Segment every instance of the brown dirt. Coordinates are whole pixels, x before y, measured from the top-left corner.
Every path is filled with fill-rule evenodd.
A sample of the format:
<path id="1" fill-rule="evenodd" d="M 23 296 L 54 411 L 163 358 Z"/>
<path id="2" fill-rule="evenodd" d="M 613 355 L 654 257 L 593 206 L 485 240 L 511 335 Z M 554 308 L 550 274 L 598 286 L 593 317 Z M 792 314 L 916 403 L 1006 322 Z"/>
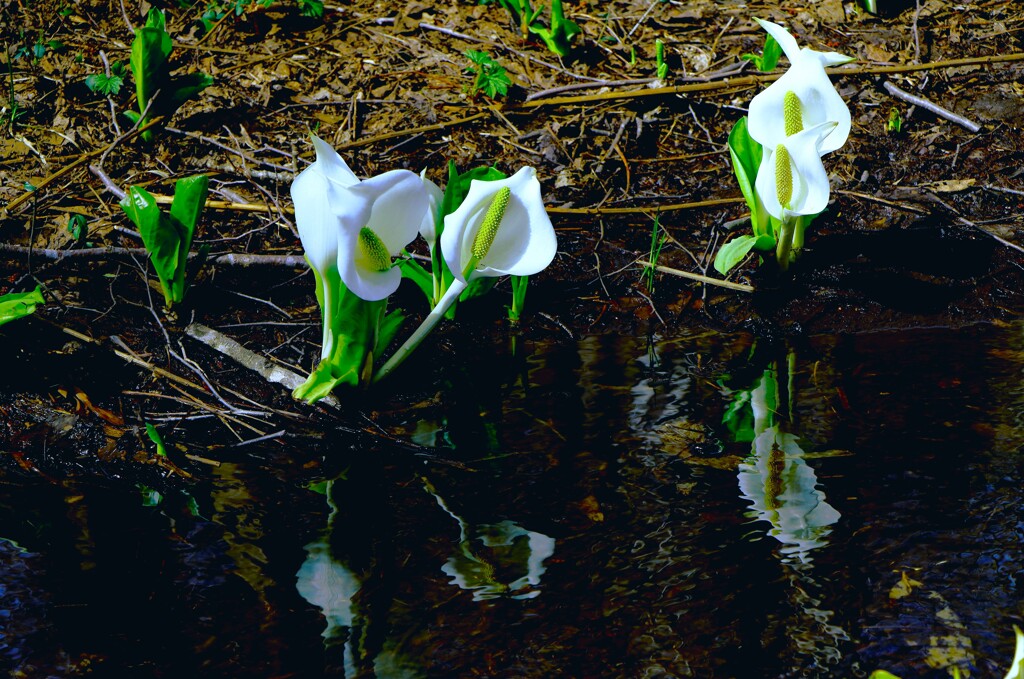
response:
<path id="1" fill-rule="evenodd" d="M 423 169 L 442 185 L 449 158 L 463 169 L 491 163 L 510 173 L 526 163 L 537 168 L 559 237 L 559 256 L 532 285 L 525 334 L 534 337 L 656 330 L 667 334 L 694 326 L 813 333 L 1000 320 L 1020 310 L 1024 256 L 995 237 L 1022 244 L 1024 122 L 1024 8 L 1014 0 L 958 4 L 926 0 L 883 16 L 868 15 L 851 2 L 655 2 L 566 2 L 566 11 L 584 30 L 572 55 L 561 62 L 536 41 L 524 41 L 498 4 L 410 2 L 402 8 L 357 0 L 342 7 L 329 4 L 322 20 L 303 17 L 292 3 L 248 7 L 204 37 L 196 20 L 204 7 L 167 6 L 178 72 L 205 70 L 217 83 L 182 107 L 150 146 L 134 139 L 115 143 L 102 167 L 117 186 L 142 185 L 168 196 L 172 179 L 201 172 L 212 176 L 212 198 L 231 204 L 205 213 L 198 238 L 219 254 L 301 254 L 289 212 L 288 183 L 312 154 L 305 133 L 312 128 L 340 150 L 362 177 L 395 168 Z M 294 267 L 215 265 L 200 276 L 186 303 L 170 318 L 154 307 L 141 257 L 101 249 L 140 247 L 114 197 L 87 167 L 119 137 L 110 112 L 135 107 L 131 80 L 109 102 L 85 88 L 84 77 L 103 70 L 101 55 L 127 64 L 132 31 L 145 9 L 110 2 L 4 2 L 0 22 L 20 117 L 0 135 L 0 231 L 6 292 L 44 284 L 51 303 L 35 319 L 6 327 L 4 333 L 48 333 L 44 320 L 101 340 L 115 334 L 145 360 L 197 382 L 199 378 L 169 357 L 187 320 L 198 319 L 299 370 L 310 368 L 319 338 L 312 279 Z M 646 256 L 656 213 L 669 238 L 659 263 L 693 272 L 706 269 L 730 222 L 744 215 L 742 202 L 679 209 L 665 206 L 738 197 L 724 139 L 760 85 L 751 67 L 735 71 L 740 53 L 758 51 L 764 38 L 751 16 L 784 22 L 804 45 L 843 52 L 859 59 L 832 78 L 854 113 L 849 145 L 828 157 L 834 203 L 809 231 L 806 254 L 787 283 L 746 262 L 735 278 L 760 290 L 751 296 L 660 274 L 653 292 L 641 284 L 636 260 Z M 509 72 L 515 87 L 499 102 L 467 95 L 468 49 L 488 50 Z M 977 134 L 890 96 L 881 85 L 886 80 L 982 124 Z M 24 248 L 79 249 L 66 229 L 73 214 L 87 217 L 90 245 L 105 254 L 47 259 L 37 251 L 30 264 Z M 502 302 L 491 299 L 461 319 L 503 333 Z M 665 40 L 670 71 L 661 89 L 652 89 L 655 38 Z M 167 380 L 141 372 L 136 391 L 174 392 Z M 234 369 L 203 353 L 201 366 L 222 379 Z M 892 107 L 904 117 L 902 133 L 885 133 Z M 398 303 L 421 314 L 421 300 L 403 290 Z M 41 58 L 12 55 L 51 40 Z M 122 403 L 130 410 L 154 403 L 139 394 Z M 6 110 L 11 110 L 6 67 L 0 67 Z M 588 85 L 543 96 L 549 88 Z M 193 395 L 218 409 L 210 394 Z M 25 200 L 25 184 L 41 187 Z"/>

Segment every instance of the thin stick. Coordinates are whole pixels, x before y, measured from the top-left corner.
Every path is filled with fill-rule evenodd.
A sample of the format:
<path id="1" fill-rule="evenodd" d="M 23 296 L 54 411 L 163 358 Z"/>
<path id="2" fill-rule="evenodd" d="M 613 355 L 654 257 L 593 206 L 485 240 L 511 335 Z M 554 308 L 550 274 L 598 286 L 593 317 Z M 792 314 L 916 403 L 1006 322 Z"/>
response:
<path id="1" fill-rule="evenodd" d="M 981 126 L 963 117 L 924 98 L 911 94 L 901 89 L 888 80 L 882 85 L 892 96 L 929 111 L 940 117 L 960 125 L 972 132 L 976 133 L 981 130 Z"/>
<path id="2" fill-rule="evenodd" d="M 747 285 L 728 281 L 658 265 L 652 265 L 649 261 L 641 260 L 636 263 L 645 267 L 652 267 L 657 271 L 686 278 L 703 283 L 717 286 L 733 290 L 754 293 L 754 287 Z"/>
<path id="3" fill-rule="evenodd" d="M 744 197 L 735 197 L 733 198 L 713 199 L 684 203 L 665 205 L 656 205 L 645 207 L 610 208 L 594 207 L 576 208 L 554 207 L 545 208 L 549 214 L 574 214 L 595 215 L 618 214 L 639 214 L 652 213 L 658 211 L 665 212 L 740 203 L 745 202 Z"/>
<path id="4" fill-rule="evenodd" d="M 529 101 L 525 101 L 517 108 L 526 109 L 555 105 L 576 105 L 590 102 L 672 95 L 693 92 L 705 92 L 758 85 L 773 82 L 781 78 L 782 74 L 752 75 L 718 81 L 624 91 L 616 91 L 572 97 L 559 97 Z M 971 65 L 981 65 L 1024 61 L 1024 53 L 957 59 L 919 64 L 908 64 L 888 66 L 877 66 L 829 68 L 825 72 L 834 76 L 858 76 L 903 73 Z"/>
<path id="5" fill-rule="evenodd" d="M 62 250 L 47 248 L 32 248 L 26 246 L 0 242 L 0 255 L 9 254 L 16 256 L 25 255 L 31 250 L 33 256 L 48 260 L 60 261 L 64 259 L 101 259 L 111 257 L 126 257 L 146 256 L 150 253 L 144 248 L 98 247 L 74 250 Z M 303 255 L 257 255 L 241 253 L 227 253 L 214 258 L 210 261 L 215 265 L 244 267 L 253 266 L 278 266 L 296 268 L 309 268 Z M 190 252 L 189 259 L 198 257 L 198 253 Z"/>

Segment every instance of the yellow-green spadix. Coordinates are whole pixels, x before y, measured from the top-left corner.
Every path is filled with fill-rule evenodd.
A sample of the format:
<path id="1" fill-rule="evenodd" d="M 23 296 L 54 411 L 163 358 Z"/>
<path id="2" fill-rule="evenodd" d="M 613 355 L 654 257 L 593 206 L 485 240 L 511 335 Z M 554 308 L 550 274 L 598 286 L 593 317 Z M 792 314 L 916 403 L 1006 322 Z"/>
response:
<path id="1" fill-rule="evenodd" d="M 820 156 L 820 143 L 837 124 L 833 122 L 825 122 L 790 136 L 774 147 L 765 147 L 755 184 L 757 192 L 769 214 L 781 220 L 794 216 L 817 214 L 826 208 L 829 198 L 829 180 Z"/>
<path id="2" fill-rule="evenodd" d="M 780 25 L 767 21 L 755 19 L 778 42 L 790 62 L 790 67 L 783 76 L 753 98 L 749 106 L 748 129 L 750 136 L 764 147 L 774 149 L 787 136 L 830 120 L 836 124 L 820 145 L 819 154 L 825 154 L 840 148 L 848 137 L 851 127 L 851 116 L 848 108 L 830 81 L 824 67 L 845 63 L 853 59 L 835 52 L 820 52 L 807 48 L 800 49 L 794 37 Z M 794 115 L 799 115 L 799 125 L 794 119 Z"/>
<path id="3" fill-rule="evenodd" d="M 540 185 L 533 168 L 525 167 L 511 177 L 497 181 L 472 181 L 466 197 L 458 209 L 446 217 L 440 241 L 443 257 L 456 278 L 464 282 L 469 278 L 506 275 L 532 275 L 546 268 L 556 253 L 556 241 L 554 229 L 542 203 Z"/>

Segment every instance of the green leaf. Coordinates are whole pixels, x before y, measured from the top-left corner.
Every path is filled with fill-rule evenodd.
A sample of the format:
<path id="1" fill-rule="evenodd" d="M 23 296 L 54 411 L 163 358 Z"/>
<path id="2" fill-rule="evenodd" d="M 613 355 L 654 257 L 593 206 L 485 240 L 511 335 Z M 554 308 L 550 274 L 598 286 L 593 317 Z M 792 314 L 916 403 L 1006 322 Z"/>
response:
<path id="1" fill-rule="evenodd" d="M 152 28 L 166 33 L 166 22 L 164 13 L 160 10 L 151 7 L 147 14 L 145 28 Z"/>
<path id="2" fill-rule="evenodd" d="M 159 277 L 165 298 L 165 302 L 168 307 L 173 303 L 173 283 L 179 263 L 181 235 L 172 220 L 162 214 L 153 196 L 140 187 L 132 186 L 120 204 L 122 208 L 138 229 Z"/>
<path id="3" fill-rule="evenodd" d="M 85 84 L 92 92 L 104 95 L 118 94 L 123 83 L 123 78 L 113 74 L 109 76 L 105 74 L 91 74 L 85 78 Z"/>
<path id="4" fill-rule="evenodd" d="M 86 217 L 81 214 L 73 214 L 69 216 L 67 229 L 79 246 L 83 245 L 88 235 L 88 230 Z"/>
<path id="5" fill-rule="evenodd" d="M 472 280 L 459 297 L 460 302 L 483 296 L 490 292 L 496 284 L 498 279 L 495 277 L 485 277 Z"/>
<path id="6" fill-rule="evenodd" d="M 781 46 L 772 35 L 766 33 L 765 44 L 763 51 L 762 61 L 760 71 L 767 72 L 775 70 L 778 60 L 782 53 Z"/>
<path id="7" fill-rule="evenodd" d="M 200 92 L 214 83 L 214 78 L 202 72 L 196 72 L 170 79 L 169 86 L 170 91 L 166 102 L 160 104 L 160 110 L 171 112 L 175 111 L 186 101 L 194 97 Z"/>
<path id="8" fill-rule="evenodd" d="M 754 421 L 753 412 L 750 404 L 751 400 L 750 390 L 734 391 L 723 415 L 722 421 L 732 435 L 734 442 L 752 442 L 756 436 L 754 429 Z"/>
<path id="9" fill-rule="evenodd" d="M 346 290 L 339 277 L 336 284 L 341 294 L 333 314 L 333 326 L 334 344 L 331 354 L 319 364 L 307 380 L 293 391 L 293 397 L 312 403 L 323 398 L 340 385 L 355 386 L 368 384 L 371 378 L 380 329 L 385 323 L 384 316 L 387 300 L 366 301 Z M 388 331 L 394 332 L 389 324 Z M 401 319 L 391 319 L 393 323 Z"/>
<path id="10" fill-rule="evenodd" d="M 398 309 L 385 315 L 379 327 L 377 339 L 373 352 L 374 358 L 383 356 L 385 352 L 397 333 L 405 319 L 405 315 L 401 310 Z"/>
<path id="11" fill-rule="evenodd" d="M 12 321 L 34 313 L 37 305 L 45 303 L 39 286 L 34 291 L 22 293 L 11 293 L 0 296 L 0 326 Z"/>
<path id="12" fill-rule="evenodd" d="M 135 37 L 131 46 L 130 65 L 136 85 L 137 104 L 140 114 L 145 110 L 155 92 L 166 82 L 168 75 L 167 61 L 172 49 L 172 41 L 165 29 L 163 12 L 152 7 L 147 16 L 146 26 L 135 29 Z M 148 130 L 141 135 L 146 142 L 152 138 L 152 132 Z M 137 117 L 133 122 L 139 122 Z"/>
<path id="13" fill-rule="evenodd" d="M 552 0 L 550 29 L 534 22 L 541 9 L 537 10 L 530 19 L 529 32 L 538 36 L 550 51 L 560 57 L 564 57 L 568 55 L 571 49 L 571 42 L 574 37 L 582 32 L 581 28 L 573 21 L 565 18 L 562 0 Z"/>
<path id="14" fill-rule="evenodd" d="M 314 18 L 321 18 L 324 13 L 324 3 L 320 0 L 298 0 L 301 15 L 304 16 Z"/>
<path id="15" fill-rule="evenodd" d="M 781 47 L 774 37 L 769 34 L 765 36 L 765 45 L 761 55 L 746 53 L 740 56 L 741 59 L 752 62 L 760 72 L 768 72 L 772 71 L 776 68 L 778 60 L 782 53 Z"/>
<path id="16" fill-rule="evenodd" d="M 756 225 L 761 221 L 759 217 L 761 212 L 760 201 L 756 193 L 755 182 L 758 170 L 761 163 L 763 152 L 761 145 L 750 137 L 747 127 L 747 117 L 743 116 L 733 127 L 728 138 L 728 145 L 733 169 L 741 191 L 751 212 L 752 223 Z"/>
<path id="17" fill-rule="evenodd" d="M 146 432 L 151 441 L 156 445 L 156 451 L 158 456 L 167 457 L 167 451 L 161 436 L 156 428 L 150 423 L 146 422 L 145 425 Z"/>
<path id="18" fill-rule="evenodd" d="M 171 216 L 178 220 L 185 230 L 182 238 L 187 241 L 186 247 L 190 247 L 195 228 L 199 218 L 203 211 L 208 193 L 209 178 L 205 175 L 197 175 L 176 180 L 170 212 Z"/>
<path id="19" fill-rule="evenodd" d="M 428 300 L 428 304 L 433 302 L 433 276 L 417 262 L 410 258 L 399 260 L 398 264 L 403 278 L 413 281 L 420 290 L 424 293 Z"/>
<path id="20" fill-rule="evenodd" d="M 491 56 L 486 52 L 474 50 L 468 50 L 463 54 L 473 63 L 484 66 L 495 63 Z"/>
<path id="21" fill-rule="evenodd" d="M 142 506 L 147 508 L 152 507 L 157 507 L 162 503 L 164 498 L 160 492 L 150 487 L 140 484 L 138 487 L 142 497 Z"/>
<path id="22" fill-rule="evenodd" d="M 743 235 L 729 241 L 719 249 L 714 261 L 714 268 L 723 275 L 727 273 L 744 259 L 757 242 L 758 238 L 752 235 Z"/>
<path id="23" fill-rule="evenodd" d="M 510 278 L 512 289 L 512 303 L 509 309 L 509 319 L 514 323 L 518 322 L 522 315 L 524 309 L 529 280 L 529 276 L 520 276 L 512 275 Z"/>
<path id="24" fill-rule="evenodd" d="M 888 672 L 884 670 L 875 670 L 869 677 L 869 679 L 900 679 L 899 677 Z"/>

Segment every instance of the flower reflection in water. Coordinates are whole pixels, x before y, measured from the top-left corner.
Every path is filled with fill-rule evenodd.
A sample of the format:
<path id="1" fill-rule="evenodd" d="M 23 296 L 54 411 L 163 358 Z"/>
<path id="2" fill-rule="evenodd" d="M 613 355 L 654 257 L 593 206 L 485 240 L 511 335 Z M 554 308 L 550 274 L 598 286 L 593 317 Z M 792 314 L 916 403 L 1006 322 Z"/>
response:
<path id="1" fill-rule="evenodd" d="M 364 496 L 376 487 L 362 479 L 359 484 L 341 480 L 327 481 L 325 493 L 330 512 L 326 529 L 319 538 L 305 546 L 307 558 L 296 574 L 296 589 L 303 598 L 320 610 L 327 624 L 322 634 L 325 649 L 341 651 L 340 667 L 332 666 L 338 661 L 336 653 L 328 653 L 329 663 L 324 675 L 351 677 L 373 676 L 414 679 L 424 676 L 423 669 L 400 649 L 400 642 L 387 634 L 387 621 L 390 598 L 382 594 L 383 565 L 376 555 L 382 541 L 387 541 L 386 526 L 382 524 L 367 525 L 367 521 L 353 522 L 353 513 L 377 508 Z"/>
<path id="2" fill-rule="evenodd" d="M 803 452 L 794 435 L 780 432 L 778 426 L 773 426 L 759 434 L 753 442 L 752 459 L 740 465 L 738 477 L 741 493 L 751 504 L 752 511 L 747 514 L 771 523 L 768 533 L 782 543 L 781 553 L 807 563 L 811 550 L 823 546 L 831 528 L 840 518 L 839 512 L 826 502 L 824 493 L 816 488 L 817 480 L 815 473 L 803 458 Z"/>
<path id="3" fill-rule="evenodd" d="M 741 496 L 751 504 L 746 515 L 755 520 L 768 522 L 767 534 L 780 541 L 779 555 L 784 575 L 791 585 L 788 591 L 793 608 L 799 614 L 774 633 L 783 634 L 804 667 L 822 669 L 836 664 L 842 657 L 842 649 L 849 640 L 849 635 L 842 627 L 833 623 L 834 611 L 822 608 L 822 586 L 815 575 L 811 552 L 827 547 L 827 538 L 841 517 L 840 513 L 826 501 L 814 471 L 807 463 L 797 436 L 780 430 L 780 412 L 792 413 L 795 364 L 795 354 L 789 353 L 786 364 L 786 382 L 778 378 L 778 365 L 774 363 L 760 376 L 751 390 L 733 392 L 733 407 L 728 410 L 727 423 L 739 440 L 751 441 L 751 455 L 739 465 L 738 480 Z"/>

